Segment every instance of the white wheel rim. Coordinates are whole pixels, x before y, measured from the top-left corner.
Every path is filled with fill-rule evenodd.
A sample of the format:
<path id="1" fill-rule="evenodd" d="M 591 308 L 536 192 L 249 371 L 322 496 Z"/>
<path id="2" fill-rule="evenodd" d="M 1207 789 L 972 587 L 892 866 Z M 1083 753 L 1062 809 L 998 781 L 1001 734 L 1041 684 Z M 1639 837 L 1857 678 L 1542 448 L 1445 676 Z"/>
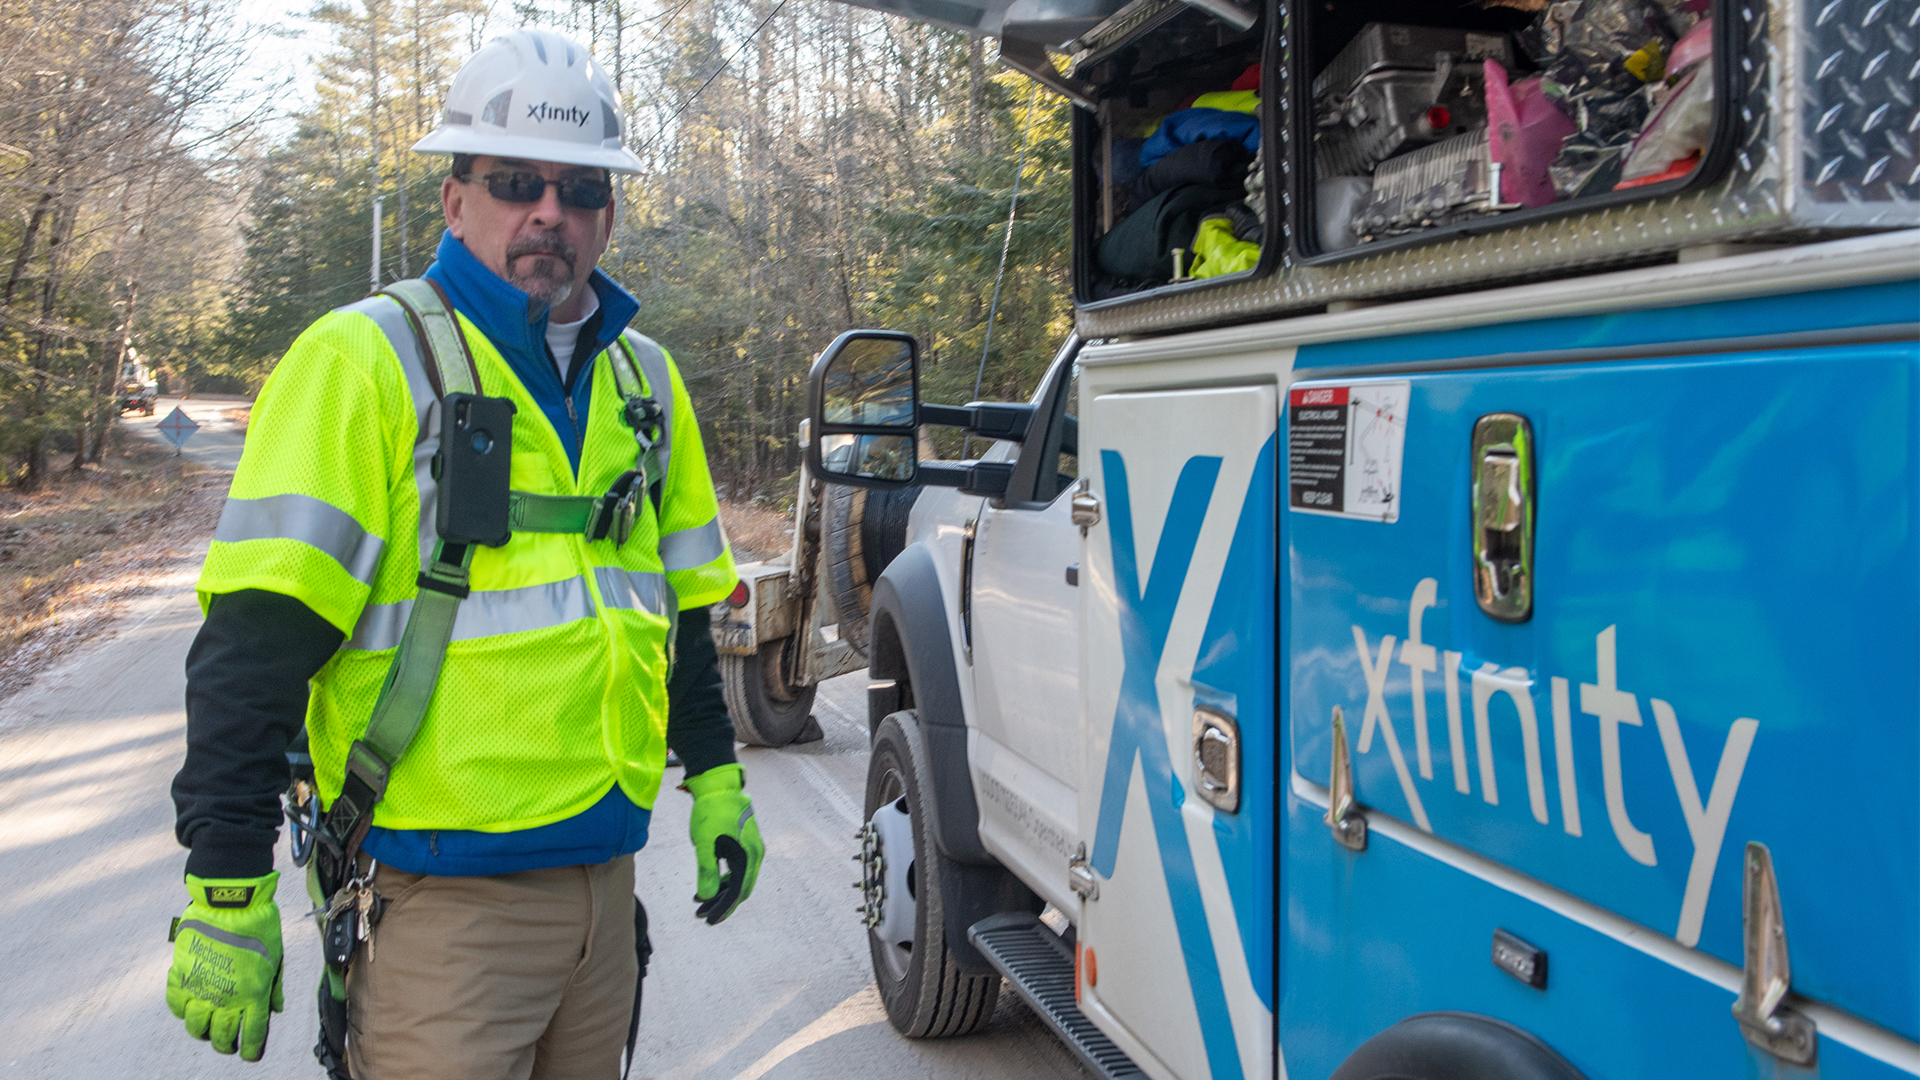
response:
<path id="1" fill-rule="evenodd" d="M 875 811 L 863 833 L 863 888 L 864 910 L 870 933 L 880 946 L 888 971 L 896 981 L 904 976 L 915 945 L 917 902 L 910 884 L 915 856 L 912 824 L 904 797 L 885 804 Z"/>

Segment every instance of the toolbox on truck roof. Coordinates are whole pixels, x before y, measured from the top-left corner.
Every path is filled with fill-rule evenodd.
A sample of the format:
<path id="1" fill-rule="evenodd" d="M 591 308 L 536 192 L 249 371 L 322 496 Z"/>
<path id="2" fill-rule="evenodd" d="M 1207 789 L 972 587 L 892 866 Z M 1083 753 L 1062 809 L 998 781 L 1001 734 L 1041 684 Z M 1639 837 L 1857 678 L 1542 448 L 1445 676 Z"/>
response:
<path id="1" fill-rule="evenodd" d="M 1881 0 L 1559 0 L 1441 7 L 1398 0 L 1243 7 L 1230 1 L 1138 0 L 1122 6 L 1010 6 L 959 19 L 876 3 L 864 5 L 1003 37 L 1003 59 L 1075 100 L 1075 275 L 1078 330 L 1088 338 L 1160 332 L 1670 261 L 1692 251 L 1791 243 L 1920 225 L 1920 98 L 1913 92 L 1920 53 L 1920 7 Z M 1205 109 L 1250 109 L 1258 130 L 1243 141 L 1247 160 L 1210 163 L 1175 197 L 1139 174 L 1159 156 L 1134 156 L 1169 117 Z M 1191 280 L 1198 247 L 1231 252 Z M 1197 223 L 1214 214 L 1234 219 L 1199 233 Z M 1547 177 L 1541 156 L 1559 147 Z"/>

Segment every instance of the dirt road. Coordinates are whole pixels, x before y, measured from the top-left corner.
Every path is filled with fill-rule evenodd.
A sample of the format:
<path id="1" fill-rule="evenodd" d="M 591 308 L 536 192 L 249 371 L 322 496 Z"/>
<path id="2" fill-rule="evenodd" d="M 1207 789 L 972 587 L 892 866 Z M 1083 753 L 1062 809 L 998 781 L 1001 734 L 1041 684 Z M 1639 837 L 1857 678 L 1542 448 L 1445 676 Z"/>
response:
<path id="1" fill-rule="evenodd" d="M 160 993 L 170 955 L 165 928 L 181 906 L 182 851 L 173 842 L 167 785 L 183 754 L 182 662 L 199 622 L 190 569 L 163 579 L 156 594 L 136 601 L 115 634 L 95 642 L 0 707 L 0 907 L 7 931 L 0 941 L 0 1078 L 318 1078 L 311 1056 L 318 946 L 298 872 L 283 864 L 279 899 L 288 929 L 287 1012 L 276 1019 L 265 1063 L 249 1067 L 185 1038 Z M 640 854 L 641 895 L 652 913 L 655 952 L 635 1076 L 662 1080 L 781 1080 L 915 1077 L 996 1080 L 1074 1080 L 1085 1075 L 1031 1014 L 1008 993 L 989 1031 L 964 1040 L 912 1043 L 889 1027 L 874 995 L 864 939 L 854 915 L 854 843 L 866 751 L 863 676 L 851 676 L 823 686 L 817 713 L 827 738 L 805 747 L 741 751 L 769 852 L 755 895 L 731 921 L 711 929 L 693 918 L 693 859 L 685 838 L 688 797 L 667 787 L 656 808 L 651 846 Z"/>

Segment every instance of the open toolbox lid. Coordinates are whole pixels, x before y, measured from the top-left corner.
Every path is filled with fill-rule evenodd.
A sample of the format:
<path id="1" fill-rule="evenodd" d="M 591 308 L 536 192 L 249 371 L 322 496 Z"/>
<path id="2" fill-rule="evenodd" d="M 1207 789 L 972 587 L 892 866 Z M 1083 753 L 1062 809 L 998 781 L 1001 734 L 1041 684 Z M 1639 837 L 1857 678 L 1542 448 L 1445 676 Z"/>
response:
<path id="1" fill-rule="evenodd" d="M 1110 17 L 1122 7 L 1125 0 L 903 0 L 843 0 L 852 5 L 901 16 L 917 22 L 1003 40 L 1013 39 L 1041 46 L 1061 46 Z"/>
<path id="2" fill-rule="evenodd" d="M 1085 337 L 1152 334 L 1324 311 L 1328 305 L 1454 293 L 1673 261 L 1687 252 L 1733 253 L 1744 248 L 1812 243 L 1865 232 L 1920 228 L 1920 105 L 1908 80 L 1920 57 L 1920 8 L 1874 0 L 1766 0 L 1752 4 L 1714 0 L 1715 66 L 1728 80 L 1715 87 L 1716 149 L 1692 177 L 1577 203 L 1565 203 L 1396 239 L 1371 249 L 1327 252 L 1303 216 L 1313 207 L 1313 78 L 1300 28 L 1314 16 L 1286 0 L 989 0 L 986 8 L 939 0 L 842 0 L 911 19 L 1000 39 L 1002 61 L 1082 106 L 1076 124 L 1076 265 L 1105 229 L 1089 228 L 1099 197 L 1092 167 L 1102 135 L 1097 111 L 1113 88 L 1098 85 L 1099 63 L 1188 11 L 1205 11 L 1229 28 L 1245 30 L 1264 11 L 1263 145 L 1285 149 L 1284 182 L 1267 183 L 1268 221 L 1276 225 L 1257 270 L 1098 299 L 1077 284 L 1076 329 Z"/>

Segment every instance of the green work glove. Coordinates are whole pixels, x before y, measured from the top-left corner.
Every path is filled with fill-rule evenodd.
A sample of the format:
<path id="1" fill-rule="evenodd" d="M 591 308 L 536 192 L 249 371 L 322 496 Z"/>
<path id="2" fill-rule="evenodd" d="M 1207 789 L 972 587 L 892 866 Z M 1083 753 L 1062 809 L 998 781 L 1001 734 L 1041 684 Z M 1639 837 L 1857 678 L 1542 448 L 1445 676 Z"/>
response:
<path id="1" fill-rule="evenodd" d="M 169 938 L 175 945 L 173 962 L 167 977 L 166 1000 L 173 1015 L 184 1020 L 188 1035 L 209 1042 L 222 1054 L 238 1053 L 247 1061 L 260 1061 L 268 1038 L 269 1011 L 283 1011 L 281 919 L 274 897 L 279 875 L 275 872 L 256 879 L 205 879 L 187 875 L 190 903 L 173 925 Z"/>
<path id="2" fill-rule="evenodd" d="M 698 861 L 697 914 L 711 925 L 724 921 L 751 893 L 765 852 L 749 797 L 743 790 L 744 776 L 742 766 L 730 763 L 690 777 L 681 785 L 694 796 L 689 830 Z M 727 862 L 727 875 L 721 876 L 720 861 Z"/>

